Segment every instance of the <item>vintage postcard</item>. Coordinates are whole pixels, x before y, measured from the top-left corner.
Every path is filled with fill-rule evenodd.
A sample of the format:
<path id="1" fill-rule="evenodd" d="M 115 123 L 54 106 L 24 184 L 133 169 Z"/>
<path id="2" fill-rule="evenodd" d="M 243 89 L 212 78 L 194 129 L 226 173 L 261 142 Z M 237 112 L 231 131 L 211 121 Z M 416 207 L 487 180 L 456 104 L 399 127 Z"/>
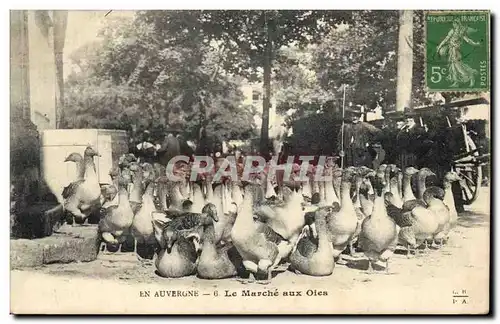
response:
<path id="1" fill-rule="evenodd" d="M 10 191 L 10 309 L 12 314 L 484 314 L 490 313 L 490 224 L 491 151 L 490 90 L 490 11 L 356 10 L 166 10 L 144 11 L 10 10 Z"/>

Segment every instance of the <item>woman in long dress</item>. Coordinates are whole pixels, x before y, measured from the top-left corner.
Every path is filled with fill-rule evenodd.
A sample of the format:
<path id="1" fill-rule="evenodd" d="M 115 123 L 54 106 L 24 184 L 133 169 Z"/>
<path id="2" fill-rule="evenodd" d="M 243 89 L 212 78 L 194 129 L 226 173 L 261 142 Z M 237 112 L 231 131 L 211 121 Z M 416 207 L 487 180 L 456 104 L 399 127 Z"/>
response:
<path id="1" fill-rule="evenodd" d="M 475 31 L 475 30 L 464 25 L 457 21 L 453 21 L 453 27 L 443 41 L 437 46 L 437 53 L 441 56 L 448 56 L 448 72 L 447 80 L 452 83 L 451 87 L 457 87 L 462 83 L 469 83 L 470 87 L 474 86 L 475 81 L 475 77 L 478 71 L 464 63 L 462 60 L 461 48 L 462 40 L 473 46 L 478 46 L 481 44 L 474 41 L 468 37 L 468 33 Z"/>

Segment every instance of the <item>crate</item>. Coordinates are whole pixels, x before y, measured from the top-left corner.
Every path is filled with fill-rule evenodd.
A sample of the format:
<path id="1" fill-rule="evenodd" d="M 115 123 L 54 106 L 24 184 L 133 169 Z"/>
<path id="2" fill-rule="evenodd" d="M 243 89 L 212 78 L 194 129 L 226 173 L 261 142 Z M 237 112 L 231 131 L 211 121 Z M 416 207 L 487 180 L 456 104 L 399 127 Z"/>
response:
<path id="1" fill-rule="evenodd" d="M 65 158 L 71 153 L 76 152 L 83 155 L 85 148 L 90 145 L 98 151 L 101 157 L 95 157 L 96 169 L 100 183 L 111 183 L 111 179 L 109 175 L 109 171 L 118 164 L 118 160 L 121 155 L 128 152 L 128 136 L 125 131 L 117 130 L 89 129 L 59 129 L 55 130 L 44 130 L 41 134 L 41 163 L 40 168 L 42 176 L 51 191 L 57 198 L 60 203 L 63 203 L 62 194 L 63 188 L 76 179 L 77 173 L 76 163 L 70 162 L 64 162 Z"/>

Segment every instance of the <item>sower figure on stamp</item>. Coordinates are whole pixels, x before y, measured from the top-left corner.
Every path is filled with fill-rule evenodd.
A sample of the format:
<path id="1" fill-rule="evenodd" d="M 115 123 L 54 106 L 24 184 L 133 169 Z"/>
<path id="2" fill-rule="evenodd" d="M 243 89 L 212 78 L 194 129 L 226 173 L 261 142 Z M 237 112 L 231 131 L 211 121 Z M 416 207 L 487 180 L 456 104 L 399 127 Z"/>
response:
<path id="1" fill-rule="evenodd" d="M 338 150 L 341 156 L 344 155 L 344 167 L 355 166 L 363 166 L 372 167 L 372 157 L 368 149 L 369 145 L 378 134 L 380 134 L 380 130 L 372 125 L 361 121 L 363 114 L 363 112 L 356 110 L 349 110 L 347 108 L 345 112 L 347 117 L 346 122 L 344 126 L 344 130 L 340 129 L 338 137 Z M 343 144 L 343 152 L 342 149 L 342 142 Z"/>

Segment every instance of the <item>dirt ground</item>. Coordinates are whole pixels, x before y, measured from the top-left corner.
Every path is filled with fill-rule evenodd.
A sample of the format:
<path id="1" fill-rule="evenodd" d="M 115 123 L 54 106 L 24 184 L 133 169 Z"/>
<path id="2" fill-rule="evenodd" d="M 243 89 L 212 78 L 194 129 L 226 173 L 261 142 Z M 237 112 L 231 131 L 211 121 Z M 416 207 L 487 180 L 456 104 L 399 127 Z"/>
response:
<path id="1" fill-rule="evenodd" d="M 438 250 L 432 250 L 427 254 L 407 258 L 403 251 L 392 256 L 389 275 L 382 271 L 373 275 L 366 272 L 367 262 L 361 255 L 344 265 L 337 265 L 332 275 L 327 277 L 311 277 L 287 271 L 277 274 L 269 285 L 243 284 L 235 279 L 215 280 L 203 280 L 194 276 L 177 279 L 167 279 L 156 276 L 153 265 L 145 267 L 140 264 L 133 253 L 100 254 L 97 260 L 89 263 L 55 264 L 28 270 L 11 270 L 11 308 L 12 312 L 63 313 L 221 313 L 360 313 L 488 313 L 489 297 L 488 293 L 489 277 L 489 235 L 490 231 L 489 188 L 482 188 L 483 192 L 475 203 L 459 216 L 459 223 L 446 246 Z M 197 297 L 154 297 L 156 293 L 165 290 L 196 291 Z M 280 297 L 258 296 L 245 296 L 249 292 L 276 292 Z M 290 296 L 289 291 L 301 291 L 301 296 Z M 151 297 L 140 297 L 147 292 L 151 293 Z M 234 293 L 237 297 L 228 297 Z"/>

